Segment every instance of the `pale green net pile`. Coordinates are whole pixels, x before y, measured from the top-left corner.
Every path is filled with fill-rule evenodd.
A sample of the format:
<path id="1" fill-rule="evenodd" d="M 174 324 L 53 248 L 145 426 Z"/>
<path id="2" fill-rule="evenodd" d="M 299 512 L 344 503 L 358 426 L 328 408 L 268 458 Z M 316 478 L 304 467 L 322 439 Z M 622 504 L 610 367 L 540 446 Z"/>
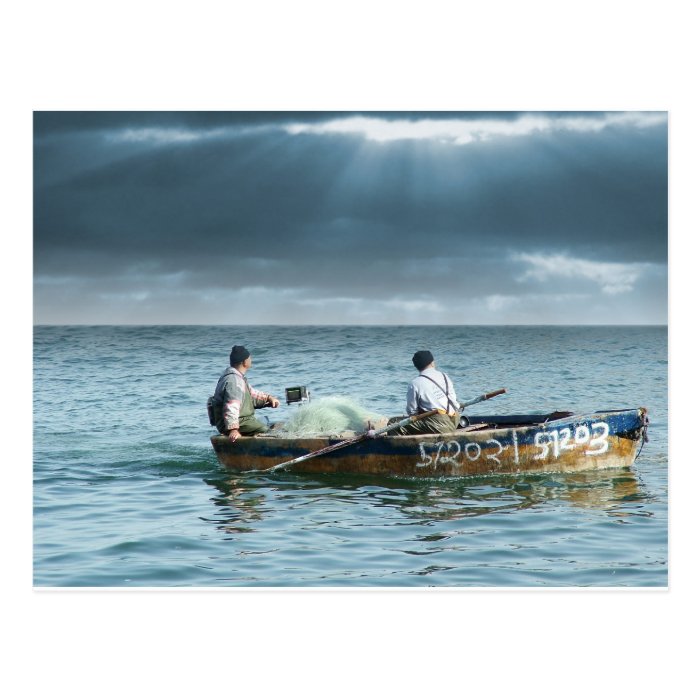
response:
<path id="1" fill-rule="evenodd" d="M 293 409 L 291 416 L 276 432 L 292 437 L 306 437 L 323 434 L 338 434 L 350 431 L 361 433 L 368 429 L 368 420 L 375 424 L 386 420 L 383 416 L 366 410 L 353 400 L 345 397 L 335 396 L 317 399 Z"/>

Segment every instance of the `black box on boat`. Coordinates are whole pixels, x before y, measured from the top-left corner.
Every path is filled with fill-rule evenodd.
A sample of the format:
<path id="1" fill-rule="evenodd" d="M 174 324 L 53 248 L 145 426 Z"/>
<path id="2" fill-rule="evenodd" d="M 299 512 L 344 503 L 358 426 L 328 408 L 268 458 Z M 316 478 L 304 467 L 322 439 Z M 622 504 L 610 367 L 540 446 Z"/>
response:
<path id="1" fill-rule="evenodd" d="M 288 404 L 307 401 L 310 399 L 310 393 L 305 386 L 299 386 L 285 389 L 286 400 Z"/>

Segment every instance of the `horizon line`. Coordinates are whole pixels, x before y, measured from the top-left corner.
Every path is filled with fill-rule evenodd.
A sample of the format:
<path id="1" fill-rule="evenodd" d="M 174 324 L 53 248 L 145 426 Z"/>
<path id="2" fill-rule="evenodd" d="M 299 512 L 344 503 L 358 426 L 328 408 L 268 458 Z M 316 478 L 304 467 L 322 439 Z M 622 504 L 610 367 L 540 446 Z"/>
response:
<path id="1" fill-rule="evenodd" d="M 600 323 L 596 324 L 584 323 L 579 324 L 569 323 L 513 323 L 465 324 L 453 323 L 449 324 L 437 323 L 374 323 L 370 324 L 352 323 L 203 323 L 33 323 L 32 328 L 43 327 L 152 327 L 156 326 L 169 327 L 308 327 L 435 327 L 668 327 L 668 321 L 664 323 Z"/>

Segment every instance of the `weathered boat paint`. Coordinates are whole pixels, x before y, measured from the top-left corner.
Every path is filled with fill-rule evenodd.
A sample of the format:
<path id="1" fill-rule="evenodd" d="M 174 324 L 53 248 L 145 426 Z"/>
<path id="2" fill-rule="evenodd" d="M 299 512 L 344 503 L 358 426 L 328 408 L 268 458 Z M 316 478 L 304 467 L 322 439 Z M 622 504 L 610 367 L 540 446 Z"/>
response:
<path id="1" fill-rule="evenodd" d="M 568 472 L 605 468 L 632 466 L 646 435 L 647 409 L 639 408 L 582 415 L 570 415 L 550 421 L 523 425 L 505 425 L 472 431 L 460 430 L 444 434 L 396 436 L 387 435 L 362 441 L 330 453 L 298 463 L 288 470 L 294 473 L 329 473 L 408 476 L 413 477 L 460 476 L 490 474 Z M 224 467 L 239 471 L 263 470 L 342 440 L 329 437 L 291 439 L 269 435 L 242 437 L 232 444 L 225 436 L 212 436 L 211 441 L 219 461 Z"/>

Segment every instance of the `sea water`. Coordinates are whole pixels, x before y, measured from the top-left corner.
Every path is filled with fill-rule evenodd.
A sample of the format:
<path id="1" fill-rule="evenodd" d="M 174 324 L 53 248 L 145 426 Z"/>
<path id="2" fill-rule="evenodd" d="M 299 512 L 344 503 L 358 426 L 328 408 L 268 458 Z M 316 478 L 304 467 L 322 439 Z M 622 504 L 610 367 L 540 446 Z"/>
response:
<path id="1" fill-rule="evenodd" d="M 96 326 L 34 328 L 33 534 L 35 587 L 644 587 L 668 585 L 667 327 L 482 327 Z M 284 399 L 284 387 L 307 386 L 312 399 L 342 395 L 373 413 L 390 416 L 404 413 L 407 383 L 416 375 L 410 358 L 417 349 L 431 349 L 439 368 L 451 376 L 461 401 L 504 386 L 508 393 L 470 409 L 472 413 L 584 412 L 645 406 L 650 412 L 649 440 L 632 468 L 579 473 L 430 479 L 300 476 L 287 473 L 236 475 L 219 466 L 210 443 L 206 404 L 234 344 L 243 344 L 253 352 L 249 384 Z M 280 408 L 259 410 L 257 416 L 275 421 L 290 419 L 299 408 L 282 404 Z"/>

